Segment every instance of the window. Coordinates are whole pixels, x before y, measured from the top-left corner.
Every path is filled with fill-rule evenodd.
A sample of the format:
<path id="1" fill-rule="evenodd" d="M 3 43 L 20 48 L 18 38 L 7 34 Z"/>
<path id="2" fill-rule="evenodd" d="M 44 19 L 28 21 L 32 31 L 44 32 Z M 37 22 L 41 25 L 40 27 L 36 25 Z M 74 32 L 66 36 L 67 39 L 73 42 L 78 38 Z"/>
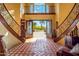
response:
<path id="1" fill-rule="evenodd" d="M 49 9 L 48 11 L 48 5 L 42 4 L 37 4 L 39 3 L 30 5 L 30 12 L 33 13 L 48 13 Z"/>

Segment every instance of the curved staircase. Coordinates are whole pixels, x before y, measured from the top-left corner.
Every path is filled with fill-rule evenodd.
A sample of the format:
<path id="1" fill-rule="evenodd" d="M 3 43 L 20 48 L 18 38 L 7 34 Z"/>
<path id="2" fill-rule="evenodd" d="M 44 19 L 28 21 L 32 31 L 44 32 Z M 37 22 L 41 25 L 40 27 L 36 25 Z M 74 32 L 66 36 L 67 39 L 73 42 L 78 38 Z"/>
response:
<path id="1" fill-rule="evenodd" d="M 79 20 L 79 4 L 74 4 L 74 5 L 68 16 L 66 18 L 58 27 L 56 30 L 57 36 L 54 40 L 56 42 L 57 42 L 62 38 L 66 35 L 64 34 L 70 33 L 68 32 L 72 32 L 70 31 L 75 27 Z"/>
<path id="2" fill-rule="evenodd" d="M 23 42 L 24 40 L 24 39 L 20 37 L 20 26 L 14 19 L 9 12 L 4 4 L 0 4 L 0 21 L 7 29 L 9 31 L 18 39 Z"/>
<path id="3" fill-rule="evenodd" d="M 65 36 L 66 33 L 70 32 L 73 27 L 75 27 L 79 20 L 78 17 L 79 19 L 79 4 L 74 4 L 74 5 L 68 16 L 66 18 L 58 27 L 56 30 L 57 34 L 57 36 L 54 41 L 56 42 L 60 40 L 61 38 Z M 6 7 L 4 4 L 0 4 L 0 21 L 7 29 L 8 30 L 17 38 L 23 42 L 24 40 L 24 39 L 20 37 L 20 32 L 19 34 L 20 30 L 20 25 L 17 24 L 17 23 L 12 16 L 11 16 Z"/>

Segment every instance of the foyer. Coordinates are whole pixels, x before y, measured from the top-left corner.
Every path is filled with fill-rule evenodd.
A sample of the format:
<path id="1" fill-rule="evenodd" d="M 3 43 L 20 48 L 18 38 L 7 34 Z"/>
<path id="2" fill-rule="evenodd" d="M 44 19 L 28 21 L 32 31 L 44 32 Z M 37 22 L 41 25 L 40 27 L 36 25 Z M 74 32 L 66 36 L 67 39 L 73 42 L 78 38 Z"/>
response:
<path id="1" fill-rule="evenodd" d="M 59 3 L 14 3 L 16 4 L 10 3 L 11 4 L 7 3 L 0 3 L 0 55 L 3 56 L 79 56 L 79 4 L 77 3 L 71 3 L 71 4 L 69 3 L 65 4 L 67 3 L 62 4 L 64 3 L 57 4 Z"/>

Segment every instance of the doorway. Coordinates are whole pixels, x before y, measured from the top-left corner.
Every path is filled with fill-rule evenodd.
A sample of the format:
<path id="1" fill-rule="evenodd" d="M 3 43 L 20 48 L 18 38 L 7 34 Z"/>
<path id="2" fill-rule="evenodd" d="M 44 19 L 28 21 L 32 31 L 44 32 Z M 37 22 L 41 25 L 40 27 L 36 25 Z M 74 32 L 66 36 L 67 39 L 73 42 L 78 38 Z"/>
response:
<path id="1" fill-rule="evenodd" d="M 51 37 L 52 35 L 52 24 L 51 20 L 28 20 L 30 21 L 26 21 L 26 36 L 30 36 L 38 38 L 41 37 L 39 38 Z"/>

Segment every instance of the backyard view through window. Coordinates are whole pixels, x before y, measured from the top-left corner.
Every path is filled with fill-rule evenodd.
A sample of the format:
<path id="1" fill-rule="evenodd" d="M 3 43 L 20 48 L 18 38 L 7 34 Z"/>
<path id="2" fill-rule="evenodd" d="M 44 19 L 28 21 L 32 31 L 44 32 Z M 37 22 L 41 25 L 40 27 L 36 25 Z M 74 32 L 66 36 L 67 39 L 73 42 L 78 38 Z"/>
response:
<path id="1" fill-rule="evenodd" d="M 42 38 L 46 37 L 46 36 L 51 34 L 51 22 L 47 20 L 33 20 L 33 25 L 32 23 L 33 28 L 32 26 L 33 34 L 33 36 L 35 37 L 39 37 L 37 38 L 42 37 Z"/>
<path id="2" fill-rule="evenodd" d="M 46 21 L 33 21 L 33 31 L 46 31 Z"/>
<path id="3" fill-rule="evenodd" d="M 42 20 L 38 19 L 40 20 L 32 20 L 27 22 L 27 26 L 28 26 L 26 31 L 26 35 L 32 35 L 33 33 L 33 37 L 39 37 L 37 38 L 42 37 L 48 37 L 46 36 L 51 35 L 51 29 L 52 31 L 51 26 L 52 25 L 50 20 Z M 41 34 L 42 34 L 42 35 L 41 36 Z"/>

